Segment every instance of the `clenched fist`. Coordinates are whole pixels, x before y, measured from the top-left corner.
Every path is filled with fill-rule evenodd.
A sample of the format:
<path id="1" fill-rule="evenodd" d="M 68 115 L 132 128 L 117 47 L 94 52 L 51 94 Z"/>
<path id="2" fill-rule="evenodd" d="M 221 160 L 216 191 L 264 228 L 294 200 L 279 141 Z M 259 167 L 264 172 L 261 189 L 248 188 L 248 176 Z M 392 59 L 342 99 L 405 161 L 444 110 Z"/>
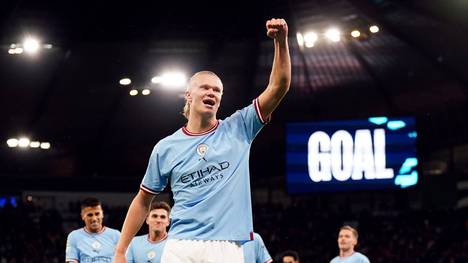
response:
<path id="1" fill-rule="evenodd" d="M 288 32 L 288 27 L 286 21 L 283 19 L 278 19 L 272 18 L 274 19 L 271 19 L 266 22 L 267 36 L 273 39 L 280 41 L 285 40 L 287 36 Z"/>

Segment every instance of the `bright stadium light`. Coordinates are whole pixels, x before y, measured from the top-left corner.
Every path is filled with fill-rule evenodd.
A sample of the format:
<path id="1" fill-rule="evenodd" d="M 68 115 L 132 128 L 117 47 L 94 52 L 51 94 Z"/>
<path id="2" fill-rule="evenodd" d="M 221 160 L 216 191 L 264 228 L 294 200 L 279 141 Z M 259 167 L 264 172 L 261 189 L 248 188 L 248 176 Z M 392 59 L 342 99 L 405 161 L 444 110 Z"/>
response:
<path id="1" fill-rule="evenodd" d="M 332 29 L 328 29 L 325 34 L 326 37 L 333 42 L 339 42 L 340 40 L 340 31 L 334 28 L 330 28 Z"/>
<path id="2" fill-rule="evenodd" d="M 359 31 L 360 30 L 354 30 L 351 32 L 351 36 L 355 38 L 357 38 L 361 35 Z"/>
<path id="3" fill-rule="evenodd" d="M 299 46 L 302 47 L 304 46 L 304 38 L 303 36 L 299 31 L 296 35 L 296 36 L 298 43 Z"/>
<path id="4" fill-rule="evenodd" d="M 166 72 L 159 76 L 154 77 L 152 80 L 153 83 L 157 83 L 167 88 L 178 88 L 185 87 L 187 80 L 187 78 L 184 73 L 180 72 Z"/>
<path id="5" fill-rule="evenodd" d="M 169 72 L 167 73 L 162 74 L 162 83 L 164 86 L 168 86 L 177 87 L 184 86 L 186 83 L 187 80 L 186 75 L 180 72 Z"/>
<path id="6" fill-rule="evenodd" d="M 40 47 L 40 43 L 38 39 L 31 37 L 29 37 L 25 39 L 23 43 L 23 47 L 25 52 L 32 54 L 36 53 L 39 49 Z"/>
<path id="7" fill-rule="evenodd" d="M 375 33 L 379 32 L 379 27 L 375 25 L 373 25 L 369 27 L 369 29 L 371 33 Z"/>
<path id="8" fill-rule="evenodd" d="M 150 94 L 151 93 L 149 89 L 145 89 L 141 92 L 143 93 L 141 94 L 145 96 Z"/>
<path id="9" fill-rule="evenodd" d="M 154 76 L 151 80 L 152 83 L 157 84 L 161 83 L 162 81 L 162 77 L 160 76 Z"/>
<path id="10" fill-rule="evenodd" d="M 131 79 L 129 78 L 122 78 L 121 80 L 120 78 L 119 84 L 124 86 L 132 84 L 131 83 Z"/>
<path id="11" fill-rule="evenodd" d="M 317 41 L 318 37 L 318 35 L 314 32 L 307 32 L 304 36 L 304 38 L 305 46 L 309 48 L 314 46 L 316 41 Z"/>
<path id="12" fill-rule="evenodd" d="M 134 89 L 132 89 L 133 90 L 130 90 L 129 94 L 131 95 L 129 96 L 134 96 L 138 95 L 138 90 Z"/>
<path id="13" fill-rule="evenodd" d="M 43 142 L 41 143 L 40 144 L 40 148 L 43 149 L 50 149 L 51 145 L 49 142 Z"/>
<path id="14" fill-rule="evenodd" d="M 14 138 L 11 138 L 7 140 L 7 143 L 8 147 L 12 148 L 17 147 L 19 143 L 18 139 Z"/>
<path id="15" fill-rule="evenodd" d="M 38 141 L 31 141 L 29 145 L 30 148 L 39 148 L 40 146 L 40 142 Z"/>
<path id="16" fill-rule="evenodd" d="M 30 139 L 25 137 L 21 137 L 23 138 L 20 138 L 18 142 L 18 146 L 22 148 L 28 147 L 30 142 Z"/>

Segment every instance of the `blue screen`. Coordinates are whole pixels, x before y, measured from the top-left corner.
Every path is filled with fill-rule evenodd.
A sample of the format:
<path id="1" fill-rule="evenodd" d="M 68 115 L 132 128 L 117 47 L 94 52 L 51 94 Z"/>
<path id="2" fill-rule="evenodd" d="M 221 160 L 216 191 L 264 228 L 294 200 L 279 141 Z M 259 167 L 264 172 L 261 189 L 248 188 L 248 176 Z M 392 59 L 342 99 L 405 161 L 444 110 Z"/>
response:
<path id="1" fill-rule="evenodd" d="M 374 117 L 366 119 L 339 121 L 331 121 L 296 123 L 288 123 L 286 135 L 287 145 L 287 187 L 289 193 L 295 193 L 356 190 L 361 189 L 404 188 L 416 185 L 418 181 L 416 146 L 417 133 L 415 129 L 415 119 L 411 117 L 390 118 L 386 117 Z"/>

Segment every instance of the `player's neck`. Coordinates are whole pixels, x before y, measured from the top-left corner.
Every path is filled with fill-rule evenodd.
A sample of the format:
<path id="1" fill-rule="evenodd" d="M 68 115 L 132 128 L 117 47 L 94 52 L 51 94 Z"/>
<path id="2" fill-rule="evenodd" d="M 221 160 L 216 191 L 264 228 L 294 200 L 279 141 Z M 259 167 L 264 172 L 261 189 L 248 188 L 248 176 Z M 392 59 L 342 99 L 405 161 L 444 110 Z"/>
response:
<path id="1" fill-rule="evenodd" d="M 166 238 L 167 236 L 167 232 L 155 231 L 150 231 L 149 234 L 149 240 L 152 242 L 157 242 L 162 240 Z"/>
<path id="2" fill-rule="evenodd" d="M 94 233 L 99 233 L 103 231 L 104 227 L 105 226 L 101 226 L 98 230 L 92 230 L 90 229 L 86 226 L 84 227 L 86 232 L 96 234 Z"/>
<path id="3" fill-rule="evenodd" d="M 193 133 L 202 133 L 209 130 L 214 127 L 217 123 L 216 117 L 214 116 L 213 116 L 209 118 L 204 118 L 204 116 L 198 115 L 191 115 L 188 120 L 187 127 L 186 125 L 187 130 Z"/>
<path id="4" fill-rule="evenodd" d="M 353 253 L 354 255 L 354 249 L 351 249 L 347 250 L 340 250 L 340 257 L 348 257 L 352 255 Z"/>

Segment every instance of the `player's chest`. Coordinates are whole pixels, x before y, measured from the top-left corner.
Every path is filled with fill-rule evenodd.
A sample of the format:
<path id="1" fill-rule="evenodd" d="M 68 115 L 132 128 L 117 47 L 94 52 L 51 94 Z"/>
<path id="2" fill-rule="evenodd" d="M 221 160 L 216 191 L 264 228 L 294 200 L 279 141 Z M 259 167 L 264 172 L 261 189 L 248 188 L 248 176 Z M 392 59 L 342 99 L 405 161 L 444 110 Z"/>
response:
<path id="1" fill-rule="evenodd" d="M 98 255 L 103 256 L 112 256 L 114 252 L 115 242 L 110 239 L 99 237 L 98 238 L 94 237 L 87 237 L 82 239 L 79 243 L 79 250 L 83 257 L 84 256 L 93 256 L 93 257 Z"/>

